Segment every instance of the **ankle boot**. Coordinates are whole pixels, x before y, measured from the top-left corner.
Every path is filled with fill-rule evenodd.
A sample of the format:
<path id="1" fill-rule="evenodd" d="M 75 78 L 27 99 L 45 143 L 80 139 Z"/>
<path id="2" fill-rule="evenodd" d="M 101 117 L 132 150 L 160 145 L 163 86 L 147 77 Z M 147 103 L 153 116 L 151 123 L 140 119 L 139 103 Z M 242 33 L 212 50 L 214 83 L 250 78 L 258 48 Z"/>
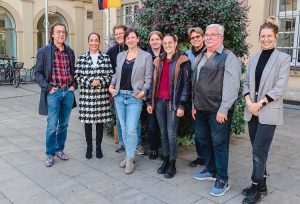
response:
<path id="1" fill-rule="evenodd" d="M 99 159 L 103 157 L 101 146 L 97 146 L 96 149 L 96 157 Z"/>
<path id="2" fill-rule="evenodd" d="M 127 157 L 126 165 L 125 170 L 125 174 L 129 174 L 133 173 L 134 169 L 134 167 L 133 158 L 129 158 Z"/>
<path id="3" fill-rule="evenodd" d="M 127 157 L 125 157 L 125 158 L 119 165 L 120 168 L 125 168 L 126 167 Z"/>
<path id="4" fill-rule="evenodd" d="M 93 146 L 87 146 L 85 158 L 86 157 L 87 159 L 91 159 L 92 157 Z"/>
<path id="5" fill-rule="evenodd" d="M 267 188 L 266 181 L 267 177 L 265 176 L 262 181 L 261 188 L 261 194 L 266 195 L 267 195 Z M 247 188 L 243 189 L 242 194 L 246 196 L 248 196 L 250 194 L 251 190 L 251 187 L 253 186 L 248 186 Z"/>
<path id="6" fill-rule="evenodd" d="M 169 156 L 164 156 L 163 164 L 161 166 L 157 171 L 158 174 L 162 174 L 166 173 L 167 170 L 169 165 Z"/>
<path id="7" fill-rule="evenodd" d="M 261 192 L 260 194 L 261 188 L 261 184 L 259 183 L 257 184 L 252 184 L 250 192 L 248 196 L 243 200 L 242 204 L 256 204 L 260 202 L 261 200 Z"/>
<path id="8" fill-rule="evenodd" d="M 264 177 L 261 185 L 261 192 L 260 190 L 261 194 L 266 195 L 267 195 L 267 188 L 266 181 L 267 177 Z"/>
<path id="9" fill-rule="evenodd" d="M 165 178 L 173 178 L 176 173 L 176 168 L 175 166 L 176 160 L 170 160 L 169 162 L 169 166 L 167 170 L 164 175 Z"/>

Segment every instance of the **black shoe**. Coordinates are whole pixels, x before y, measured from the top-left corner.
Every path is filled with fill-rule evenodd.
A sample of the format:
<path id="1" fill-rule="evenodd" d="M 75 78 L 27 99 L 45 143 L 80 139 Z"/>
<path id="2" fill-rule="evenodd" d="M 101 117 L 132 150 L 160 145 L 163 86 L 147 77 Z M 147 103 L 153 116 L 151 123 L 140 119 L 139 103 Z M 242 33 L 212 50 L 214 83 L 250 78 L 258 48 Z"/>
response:
<path id="1" fill-rule="evenodd" d="M 92 158 L 92 154 L 93 146 L 87 146 L 86 153 L 85 157 L 88 159 L 91 159 Z"/>
<path id="2" fill-rule="evenodd" d="M 173 178 L 176 173 L 176 168 L 175 166 L 176 160 L 170 160 L 169 162 L 169 166 L 167 170 L 164 175 L 165 178 Z"/>
<path id="3" fill-rule="evenodd" d="M 157 159 L 158 155 L 159 154 L 155 151 L 151 151 L 150 156 L 149 154 L 149 159 L 153 160 Z"/>
<path id="4" fill-rule="evenodd" d="M 267 195 L 267 188 L 266 181 L 266 177 L 264 177 L 263 181 L 262 181 L 260 193 L 264 195 Z M 248 188 L 243 189 L 242 194 L 246 196 L 248 196 L 250 194 L 251 190 L 251 186 L 246 187 Z"/>
<path id="5" fill-rule="evenodd" d="M 163 153 L 161 153 L 160 160 L 163 161 L 164 159 Z"/>
<path id="6" fill-rule="evenodd" d="M 164 161 L 162 165 L 161 166 L 157 171 L 158 174 L 162 174 L 166 173 L 167 170 L 169 165 L 169 156 L 164 156 Z"/>
<path id="7" fill-rule="evenodd" d="M 250 188 L 250 192 L 248 196 L 243 200 L 242 204 L 256 204 L 260 202 L 262 198 L 261 197 L 261 192 L 260 194 L 261 189 L 261 185 L 260 183 L 258 184 L 252 184 L 252 186 Z"/>
<path id="8" fill-rule="evenodd" d="M 203 158 L 199 158 L 199 156 L 197 159 L 189 163 L 189 166 L 191 167 L 195 167 L 206 164 L 204 163 L 204 159 Z"/>
<path id="9" fill-rule="evenodd" d="M 103 157 L 101 146 L 97 146 L 96 149 L 96 158 L 100 159 L 101 158 Z"/>

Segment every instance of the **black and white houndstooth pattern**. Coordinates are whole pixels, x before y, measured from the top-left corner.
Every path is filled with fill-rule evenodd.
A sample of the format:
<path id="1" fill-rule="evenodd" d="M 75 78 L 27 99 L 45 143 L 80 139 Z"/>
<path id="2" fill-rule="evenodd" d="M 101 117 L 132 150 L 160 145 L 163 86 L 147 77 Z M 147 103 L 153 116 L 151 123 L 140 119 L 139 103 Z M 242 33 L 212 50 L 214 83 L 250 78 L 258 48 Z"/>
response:
<path id="1" fill-rule="evenodd" d="M 75 80 L 77 80 L 80 89 L 79 96 L 79 122 L 84 123 L 104 123 L 108 122 L 112 120 L 111 116 L 109 96 L 108 88 L 110 84 L 113 73 L 113 71 L 109 56 L 100 52 L 98 56 L 97 64 L 95 67 L 94 65 L 89 51 L 84 54 L 78 57 L 78 61 L 76 63 Z M 96 87 L 91 86 L 93 80 L 100 80 L 100 86 Z"/>

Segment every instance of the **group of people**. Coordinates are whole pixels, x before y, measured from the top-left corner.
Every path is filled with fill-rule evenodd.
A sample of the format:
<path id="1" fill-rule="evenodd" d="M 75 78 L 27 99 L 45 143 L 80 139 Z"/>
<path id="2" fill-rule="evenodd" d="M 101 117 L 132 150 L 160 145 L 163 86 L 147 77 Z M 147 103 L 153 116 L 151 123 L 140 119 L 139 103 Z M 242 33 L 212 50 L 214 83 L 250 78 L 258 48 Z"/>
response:
<path id="1" fill-rule="evenodd" d="M 79 120 L 84 126 L 87 145 L 86 159 L 92 158 L 93 145 L 92 138 L 92 124 L 96 124 L 96 158 L 103 158 L 101 146 L 103 134 L 103 124 L 112 120 L 110 93 L 113 98 L 119 139 L 115 152 L 126 151 L 126 156 L 119 165 L 127 175 L 134 172 L 134 153 L 144 154 L 145 150 L 141 145 L 141 130 L 140 117 L 142 110 L 146 112 L 147 129 L 151 149 L 149 159 L 156 159 L 158 155 L 158 135 L 156 129 L 158 123 L 160 131 L 162 150 L 161 157 L 163 162 L 156 172 L 172 179 L 176 173 L 177 143 L 177 132 L 180 119 L 187 111 L 191 112 L 194 130 L 194 137 L 197 154 L 197 159 L 191 162 L 190 166 L 206 165 L 206 168 L 201 172 L 194 173 L 193 177 L 198 180 L 212 180 L 216 181 L 209 194 L 222 197 L 229 188 L 228 177 L 229 144 L 234 105 L 239 93 L 241 73 L 241 63 L 234 53 L 223 46 L 225 28 L 219 24 L 208 25 L 204 31 L 198 27 L 188 29 L 188 36 L 193 47 L 186 52 L 179 50 L 177 37 L 170 33 L 163 35 L 158 31 L 152 31 L 148 38 L 149 48 L 146 52 L 139 48 L 140 38 L 138 32 L 123 25 L 114 27 L 113 32 L 117 43 L 104 54 L 99 50 L 101 36 L 93 31 L 88 37 L 89 51 L 79 56 L 76 64 L 73 50 L 64 43 L 68 33 L 64 24 L 57 22 L 50 27 L 51 43 L 38 50 L 35 76 L 41 88 L 39 114 L 47 115 L 46 146 L 46 167 L 53 166 L 55 155 L 62 160 L 68 159 L 64 152 L 68 123 L 72 107 L 77 107 L 73 91 L 79 87 Z M 244 116 L 248 124 L 249 134 L 253 150 L 253 158 L 252 185 L 242 190 L 242 194 L 246 196 L 242 203 L 247 204 L 259 203 L 262 194 L 267 194 L 266 177 L 267 179 L 266 164 L 269 150 L 276 126 L 283 124 L 283 95 L 287 87 L 289 72 L 290 56 L 276 49 L 275 44 L 278 38 L 278 25 L 275 17 L 271 17 L 260 27 L 259 36 L 262 51 L 250 57 L 247 70 L 243 82 L 243 96 L 246 102 Z"/>

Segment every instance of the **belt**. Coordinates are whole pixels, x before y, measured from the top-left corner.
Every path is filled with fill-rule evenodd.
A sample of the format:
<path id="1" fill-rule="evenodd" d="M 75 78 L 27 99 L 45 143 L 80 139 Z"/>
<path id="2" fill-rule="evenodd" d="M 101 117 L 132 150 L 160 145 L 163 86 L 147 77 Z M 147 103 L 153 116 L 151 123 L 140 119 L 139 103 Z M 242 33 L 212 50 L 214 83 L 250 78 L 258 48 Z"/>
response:
<path id="1" fill-rule="evenodd" d="M 63 86 L 52 86 L 59 89 L 65 89 L 70 88 L 71 85 L 65 85 Z"/>

